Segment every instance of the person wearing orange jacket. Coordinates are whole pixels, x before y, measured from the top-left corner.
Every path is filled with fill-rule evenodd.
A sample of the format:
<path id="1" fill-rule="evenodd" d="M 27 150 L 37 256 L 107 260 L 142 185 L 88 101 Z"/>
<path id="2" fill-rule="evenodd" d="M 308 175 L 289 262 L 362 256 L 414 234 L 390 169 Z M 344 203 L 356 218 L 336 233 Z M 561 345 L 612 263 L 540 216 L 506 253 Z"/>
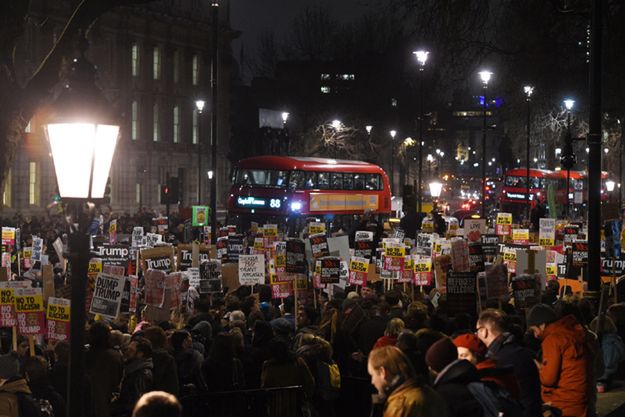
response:
<path id="1" fill-rule="evenodd" d="M 560 409 L 564 417 L 586 417 L 588 413 L 588 394 L 587 370 L 591 359 L 584 329 L 577 321 L 573 315 L 568 315 L 558 319 L 554 310 L 549 306 L 539 303 L 528 312 L 527 325 L 528 330 L 532 331 L 535 337 L 541 340 L 542 361 L 539 365 L 539 371 L 542 390 L 542 399 L 545 404 Z"/>

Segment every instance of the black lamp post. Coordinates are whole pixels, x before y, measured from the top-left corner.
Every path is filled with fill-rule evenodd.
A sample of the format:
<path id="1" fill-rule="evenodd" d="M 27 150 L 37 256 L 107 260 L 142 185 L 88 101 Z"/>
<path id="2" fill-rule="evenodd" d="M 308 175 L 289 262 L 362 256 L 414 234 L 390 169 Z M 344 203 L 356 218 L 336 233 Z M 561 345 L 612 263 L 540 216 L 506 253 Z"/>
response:
<path id="1" fill-rule="evenodd" d="M 197 204 L 201 206 L 201 199 L 202 167 L 202 138 L 201 136 L 203 132 L 202 125 L 202 113 L 205 106 L 205 100 L 199 99 L 195 101 L 197 113 L 198 120 L 197 127 L 198 130 L 197 135 L 197 154 L 198 158 L 197 165 L 198 163 L 197 172 Z"/>
<path id="2" fill-rule="evenodd" d="M 395 137 L 398 131 L 394 130 L 390 130 L 391 142 L 392 147 L 391 154 L 391 193 L 394 194 L 395 184 L 395 168 L 394 170 L 395 162 Z"/>
<path id="3" fill-rule="evenodd" d="M 219 41 L 218 37 L 219 31 L 219 4 L 218 0 L 212 0 L 211 4 L 212 16 L 212 43 L 211 76 L 211 99 L 212 103 L 211 114 L 211 169 L 214 173 L 211 183 L 210 193 L 211 225 L 211 244 L 216 246 L 217 238 L 217 165 L 218 115 L 218 73 Z"/>
<path id="4" fill-rule="evenodd" d="M 567 170 L 566 187 L 566 202 L 564 214 L 566 219 L 569 217 L 570 205 L 570 171 L 574 166 L 576 162 L 576 156 L 573 150 L 573 140 L 571 132 L 571 112 L 576 101 L 572 99 L 565 99 L 564 104 L 567 110 L 567 131 L 564 145 L 561 156 L 561 166 Z"/>
<path id="5" fill-rule="evenodd" d="M 488 84 L 493 73 L 489 71 L 483 70 L 478 73 L 483 84 L 483 89 L 484 93 L 483 100 L 483 115 L 482 138 L 482 183 L 481 206 L 481 214 L 482 218 L 486 219 L 486 193 L 487 189 L 486 178 L 486 171 L 487 157 L 486 146 L 487 126 L 486 122 L 487 114 L 487 92 Z"/>
<path id="6" fill-rule="evenodd" d="M 529 221 L 530 215 L 531 204 L 530 199 L 530 154 L 531 132 L 531 96 L 535 87 L 528 85 L 524 86 L 524 92 L 526 96 L 527 108 L 526 135 L 526 199 L 527 209 L 526 217 Z"/>
<path id="7" fill-rule="evenodd" d="M 88 265 L 91 254 L 88 227 L 95 213 L 93 201 L 103 198 L 119 133 L 119 127 L 111 113 L 111 107 L 94 83 L 95 68 L 83 57 L 88 43 L 83 37 L 77 44 L 78 48 L 72 63 L 63 89 L 53 106 L 54 112 L 45 128 L 53 159 L 60 197 L 69 205 L 73 215 L 70 221 L 70 233 L 68 237 L 69 258 L 72 272 L 71 281 L 70 349 L 68 380 L 68 417 L 79 417 L 83 415 L 84 382 L 84 351 L 85 299 Z"/>
<path id="8" fill-rule="evenodd" d="M 420 102 L 419 125 L 419 136 L 418 140 L 419 144 L 418 176 L 417 195 L 417 212 L 421 214 L 422 208 L 422 179 L 423 157 L 423 147 L 424 141 L 423 136 L 424 114 L 424 71 L 427 60 L 428 59 L 429 51 L 423 50 L 413 52 L 415 55 L 420 66 L 419 68 L 420 80 Z"/>

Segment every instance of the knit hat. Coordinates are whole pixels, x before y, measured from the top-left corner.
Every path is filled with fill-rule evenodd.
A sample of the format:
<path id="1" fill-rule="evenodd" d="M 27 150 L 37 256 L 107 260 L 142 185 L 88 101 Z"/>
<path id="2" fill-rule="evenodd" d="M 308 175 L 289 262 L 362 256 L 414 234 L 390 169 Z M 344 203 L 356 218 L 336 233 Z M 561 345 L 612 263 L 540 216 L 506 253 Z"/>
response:
<path id="1" fill-rule="evenodd" d="M 444 336 L 443 338 L 434 343 L 427 351 L 425 357 L 426 364 L 435 372 L 440 372 L 449 364 L 458 359 L 458 352 L 456 347 L 450 338 Z"/>
<path id="2" fill-rule="evenodd" d="M 526 324 L 528 328 L 532 326 L 539 326 L 543 324 L 549 324 L 555 322 L 557 319 L 555 311 L 549 306 L 544 304 L 537 304 L 530 309 L 527 315 Z"/>
<path id="3" fill-rule="evenodd" d="M 461 347 L 465 348 L 469 350 L 473 353 L 483 356 L 487 353 L 487 348 L 484 344 L 476 335 L 471 333 L 468 333 L 457 336 L 453 341 L 456 347 Z"/>
<path id="4" fill-rule="evenodd" d="M 4 355 L 0 355 L 0 379 L 9 379 L 18 375 L 19 375 L 19 362 L 16 353 L 9 353 Z"/>

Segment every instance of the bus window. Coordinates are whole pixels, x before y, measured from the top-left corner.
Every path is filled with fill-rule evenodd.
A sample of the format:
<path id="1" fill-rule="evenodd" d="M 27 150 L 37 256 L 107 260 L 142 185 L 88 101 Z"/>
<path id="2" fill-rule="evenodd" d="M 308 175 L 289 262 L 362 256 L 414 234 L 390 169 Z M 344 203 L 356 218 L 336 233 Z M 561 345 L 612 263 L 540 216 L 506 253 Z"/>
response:
<path id="1" fill-rule="evenodd" d="M 305 183 L 303 187 L 300 188 L 307 189 L 313 189 L 317 187 L 317 177 L 316 172 L 305 172 Z"/>
<path id="2" fill-rule="evenodd" d="M 319 172 L 317 178 L 317 188 L 322 189 L 329 189 L 329 181 L 330 173 L 326 172 Z"/>
<path id="3" fill-rule="evenodd" d="M 331 178 L 330 182 L 331 186 L 330 188 L 334 190 L 339 190 L 343 189 L 343 173 L 336 172 L 332 172 L 331 174 Z"/>
<path id="4" fill-rule="evenodd" d="M 381 179 L 379 174 L 367 174 L 366 178 L 367 180 L 366 185 L 366 189 L 369 190 L 382 190 L 383 188 L 381 185 Z"/>
<path id="5" fill-rule="evenodd" d="M 300 189 L 304 188 L 305 180 L 305 173 L 302 171 L 292 171 L 290 174 L 289 185 L 289 189 Z"/>
<path id="6" fill-rule="evenodd" d="M 248 185 L 266 187 L 273 187 L 282 188 L 286 187 L 287 171 L 269 170 L 241 169 L 237 172 L 236 185 Z"/>
<path id="7" fill-rule="evenodd" d="M 343 180 L 343 185 L 345 190 L 352 190 L 353 188 L 353 180 L 354 174 L 352 173 L 344 173 Z"/>
<path id="8" fill-rule="evenodd" d="M 364 190 L 365 188 L 365 174 L 354 174 L 354 190 Z"/>

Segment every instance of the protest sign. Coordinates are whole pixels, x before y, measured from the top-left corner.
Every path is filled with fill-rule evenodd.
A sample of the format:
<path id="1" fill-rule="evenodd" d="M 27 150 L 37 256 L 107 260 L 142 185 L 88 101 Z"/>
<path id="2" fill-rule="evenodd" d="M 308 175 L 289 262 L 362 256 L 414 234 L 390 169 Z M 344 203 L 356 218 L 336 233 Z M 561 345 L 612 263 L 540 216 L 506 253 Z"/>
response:
<path id="1" fill-rule="evenodd" d="M 321 284 L 334 284 L 339 282 L 341 264 L 340 266 L 340 257 L 325 257 L 318 260 L 321 262 L 320 279 Z"/>
<path id="2" fill-rule="evenodd" d="M 476 311 L 477 307 L 476 298 L 476 292 L 477 284 L 475 272 L 462 272 L 448 271 L 446 279 L 447 307 L 447 314 L 467 313 L 471 314 Z"/>
<path id="3" fill-rule="evenodd" d="M 485 258 L 491 259 L 495 257 L 498 253 L 499 237 L 495 234 L 484 234 L 481 236 L 483 255 L 484 253 Z"/>
<path id="4" fill-rule="evenodd" d="M 373 232 L 369 231 L 356 231 L 355 234 L 355 239 L 354 237 L 355 242 L 373 242 L 374 234 Z"/>
<path id="5" fill-rule="evenodd" d="M 401 283 L 409 283 L 413 282 L 415 272 L 414 271 L 414 257 L 411 255 L 406 255 L 404 263 L 404 270 L 399 273 L 399 277 L 398 282 Z"/>
<path id="6" fill-rule="evenodd" d="M 369 268 L 369 258 L 355 256 L 351 257 L 349 265 L 349 276 L 348 281 L 349 285 L 366 285 L 368 272 Z"/>
<path id="7" fill-rule="evenodd" d="M 235 263 L 238 261 L 240 255 L 244 254 L 244 238 L 242 235 L 238 235 L 229 235 L 227 242 L 227 261 Z"/>
<path id="8" fill-rule="evenodd" d="M 536 281 L 534 275 L 526 274 L 520 274 L 512 277 L 512 289 L 515 302 L 515 306 L 520 308 L 529 306 L 537 302 L 537 296 Z"/>
<path id="9" fill-rule="evenodd" d="M 176 270 L 181 271 L 185 271 L 189 268 L 193 266 L 193 245 L 189 244 L 180 244 L 176 247 L 177 261 L 177 266 Z M 198 249 L 198 260 L 199 264 L 210 259 L 210 246 L 201 244 Z"/>
<path id="10" fill-rule="evenodd" d="M 132 247 L 138 247 L 142 245 L 143 235 L 144 237 L 144 231 L 143 227 L 138 226 L 140 227 L 133 227 L 133 229 L 131 237 L 131 243 Z"/>
<path id="11" fill-rule="evenodd" d="M 164 290 L 165 288 L 166 272 L 164 271 L 153 269 L 148 269 L 144 277 L 145 284 L 144 289 L 144 300 L 145 304 L 152 305 L 158 307 L 162 307 L 164 302 L 165 294 Z"/>
<path id="12" fill-rule="evenodd" d="M 428 256 L 432 256 L 432 235 L 428 233 L 418 233 L 416 240 L 416 253 L 420 255 Z"/>
<path id="13" fill-rule="evenodd" d="M 109 235 L 109 244 L 113 244 L 117 243 L 117 221 L 116 219 L 112 219 L 109 223 L 108 233 Z"/>
<path id="14" fill-rule="evenodd" d="M 50 297 L 48 301 L 46 319 L 47 317 L 47 333 L 49 339 L 59 341 L 68 340 L 70 336 L 70 300 L 54 297 Z"/>
<path id="15" fill-rule="evenodd" d="M 286 298 L 293 295 L 293 288 L 291 282 L 285 282 L 281 283 L 271 284 L 272 294 L 272 299 L 281 299 Z"/>
<path id="16" fill-rule="evenodd" d="M 564 231 L 563 242 L 565 247 L 569 247 L 573 245 L 571 244 L 578 239 L 579 229 L 579 225 L 572 224 L 568 224 L 564 226 Z"/>
<path id="17" fill-rule="evenodd" d="M 358 257 L 368 257 L 368 258 L 372 257 L 373 249 L 374 249 L 373 242 L 371 241 L 355 241 L 354 244 L 354 255 Z"/>
<path id="18" fill-rule="evenodd" d="M 223 292 L 222 266 L 220 260 L 210 260 L 200 264 L 199 273 L 199 292 L 202 294 L 219 293 Z M 236 265 L 228 265 L 228 267 L 233 267 Z M 238 286 L 238 278 L 236 283 Z"/>
<path id="19" fill-rule="evenodd" d="M 33 241 L 32 252 L 32 260 L 35 261 L 41 261 L 41 257 L 43 253 L 43 239 L 35 236 L 33 236 L 32 243 Z"/>
<path id="20" fill-rule="evenodd" d="M 466 272 L 470 270 L 469 257 L 468 246 L 466 240 L 462 238 L 454 238 L 451 242 L 451 251 L 452 269 L 457 272 Z"/>
<path id="21" fill-rule="evenodd" d="M 317 259 L 322 257 L 329 256 L 330 254 L 327 238 L 325 235 L 314 235 L 309 238 L 311 249 L 313 259 Z"/>
<path id="22" fill-rule="evenodd" d="M 384 262 L 383 269 L 387 271 L 400 271 L 404 270 L 405 258 L 406 253 L 404 243 L 387 242 L 384 251 Z"/>
<path id="23" fill-rule="evenodd" d="M 304 242 L 300 240 L 296 239 L 291 239 L 286 242 L 286 269 L 285 269 L 287 273 L 305 273 L 306 269 L 305 246 Z"/>
<path id="24" fill-rule="evenodd" d="M 174 269 L 174 248 L 170 246 L 162 246 L 154 248 L 141 249 L 140 254 L 142 261 L 142 265 L 144 273 L 150 269 L 155 269 L 167 272 L 172 272 Z"/>
<path id="25" fill-rule="evenodd" d="M 486 233 L 486 219 L 464 219 L 464 234 L 466 238 L 469 242 L 481 242 L 481 235 Z"/>
<path id="26" fill-rule="evenodd" d="M 506 265 L 502 264 L 495 265 L 492 265 L 486 268 L 485 274 L 486 288 L 486 294 L 487 298 L 500 298 L 508 295 L 508 271 Z"/>
<path id="27" fill-rule="evenodd" d="M 0 283 L 0 327 L 11 327 L 17 325 L 15 310 L 14 289 L 11 285 L 14 281 L 10 282 L 4 281 Z"/>
<path id="28" fill-rule="evenodd" d="M 14 288 L 15 307 L 18 330 L 19 334 L 24 335 L 37 335 L 45 333 L 45 327 L 44 310 L 42 292 L 41 288 Z"/>
<path id="29" fill-rule="evenodd" d="M 551 218 L 540 218 L 539 221 L 539 245 L 547 247 L 555 246 L 555 219 Z"/>
<path id="30" fill-rule="evenodd" d="M 512 222 L 512 213 L 498 212 L 496 219 L 496 234 L 502 236 L 506 236 L 510 235 Z"/>
<path id="31" fill-rule="evenodd" d="M 588 241 L 583 241 L 577 240 L 572 243 L 572 258 L 573 266 L 577 267 L 581 267 L 585 266 L 588 262 Z"/>
<path id="32" fill-rule="evenodd" d="M 309 236 L 320 234 L 325 234 L 326 232 L 326 224 L 321 222 L 311 222 L 309 223 L 308 224 L 308 232 Z"/>
<path id="33" fill-rule="evenodd" d="M 119 266 L 124 267 L 124 275 L 128 269 L 128 265 L 130 257 L 130 250 L 128 245 L 113 245 L 105 244 L 105 245 L 98 247 L 96 253 L 98 257 L 102 260 L 102 265 Z"/>
<path id="34" fill-rule="evenodd" d="M 529 229 L 520 229 L 516 228 L 512 230 L 512 237 L 513 243 L 518 244 L 529 244 Z"/>
<path id="35" fill-rule="evenodd" d="M 239 281 L 241 285 L 248 285 L 252 286 L 258 284 L 265 284 L 265 259 L 264 255 L 239 255 L 238 263 L 239 271 Z"/>
<path id="36" fill-rule="evenodd" d="M 471 271 L 477 271 L 479 272 L 484 271 L 485 267 L 483 250 L 482 245 L 479 241 L 468 244 L 468 248 L 469 266 Z"/>
<path id="37" fill-rule="evenodd" d="M 210 208 L 207 206 L 197 206 L 193 205 L 192 208 L 192 227 L 200 227 L 208 224 L 210 217 Z"/>
<path id="38" fill-rule="evenodd" d="M 430 285 L 432 280 L 432 262 L 430 256 L 415 255 L 414 269 L 415 273 L 414 278 L 414 285 L 425 286 Z"/>
<path id="39" fill-rule="evenodd" d="M 98 314 L 108 318 L 115 319 L 119 314 L 125 282 L 125 278 L 110 274 L 100 273 L 96 279 L 92 302 L 91 303 L 90 313 L 94 314 Z"/>

